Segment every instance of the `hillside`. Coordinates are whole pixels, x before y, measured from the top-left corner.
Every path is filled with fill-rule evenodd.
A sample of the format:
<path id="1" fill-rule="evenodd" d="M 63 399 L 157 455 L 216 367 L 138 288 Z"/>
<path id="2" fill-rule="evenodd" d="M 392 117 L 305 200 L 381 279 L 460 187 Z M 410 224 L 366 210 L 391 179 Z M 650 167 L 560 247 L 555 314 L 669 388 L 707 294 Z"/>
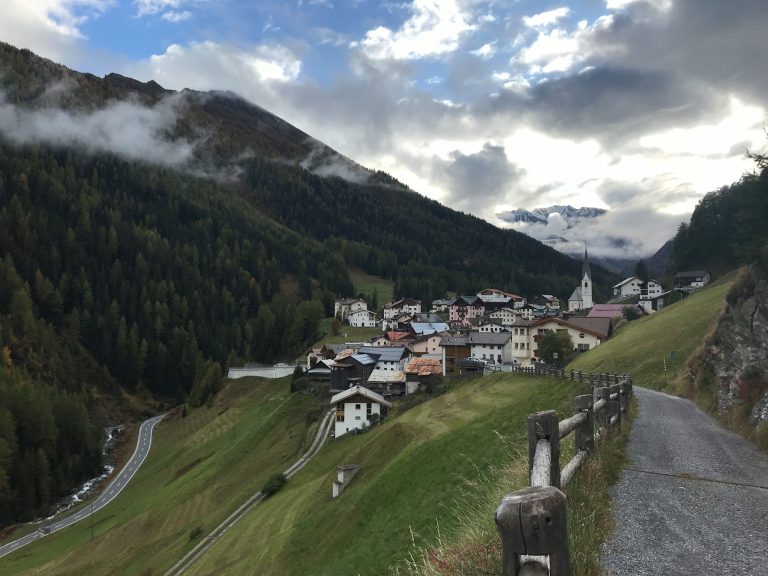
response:
<path id="1" fill-rule="evenodd" d="M 596 348 L 580 355 L 568 365 L 568 369 L 596 372 L 631 372 L 635 384 L 645 387 L 674 392 L 676 379 L 687 371 L 686 362 L 703 343 L 707 335 L 713 328 L 725 305 L 725 297 L 729 289 L 732 275 L 691 296 L 666 307 L 654 314 L 633 321 L 625 325 L 610 339 Z"/>
<path id="2" fill-rule="evenodd" d="M 113 74 L 101 78 L 77 72 L 8 45 L 0 43 L 0 252 L 4 282 L 0 283 L 0 349 L 14 382 L 38 380 L 77 395 L 92 424 L 132 420 L 147 407 L 132 396 L 169 406 L 187 401 L 202 405 L 217 388 L 221 373 L 230 363 L 292 359 L 317 338 L 319 321 L 332 314 L 333 297 L 351 295 L 354 289 L 348 270 L 355 269 L 393 284 L 393 294 L 413 296 L 429 302 L 436 297 L 493 286 L 528 295 L 545 292 L 567 297 L 577 282 L 581 264 L 517 232 L 506 231 L 422 197 L 382 174 L 350 172 L 350 162 L 276 116 L 230 93 L 175 92 Z M 22 479 L 50 467 L 37 452 L 41 447 L 50 461 L 55 445 L 25 434 L 19 408 L 5 409 L 0 439 L 13 448 L 0 448 L 0 500 L 35 502 L 12 511 L 0 510 L 0 525 L 44 510 L 53 497 L 43 481 L 34 498 L 19 499 Z M 617 279 L 595 266 L 593 273 L 598 296 Z M 57 494 L 84 477 L 61 483 L 55 473 Z M 30 462 L 21 475 L 21 461 Z"/>
<path id="3" fill-rule="evenodd" d="M 555 407 L 565 413 L 576 390 L 571 382 L 549 379 L 497 376 L 464 382 L 451 392 L 392 417 L 369 433 L 333 441 L 279 493 L 255 508 L 207 553 L 192 574 L 349 574 L 351 566 L 362 574 L 380 574 L 403 562 L 416 546 L 435 545 L 439 534 L 447 539 L 459 529 L 454 509 L 459 500 L 469 502 L 480 485 L 493 480 L 500 495 L 521 479 L 498 477 L 499 471 L 516 457 L 524 464 L 527 414 Z M 94 543 L 90 543 L 90 526 L 77 526 L 26 548 L 26 552 L 0 560 L 2 574 L 59 574 L 62 566 L 79 575 L 104 574 L 107 570 L 123 574 L 160 574 L 197 541 L 193 529 L 210 530 L 249 493 L 259 488 L 266 477 L 296 457 L 308 426 L 305 414 L 314 410 L 307 396 L 289 395 L 287 382 L 232 381 L 210 406 L 162 423 L 148 461 L 112 508 L 96 515 Z M 363 468 L 339 499 L 331 499 L 331 486 L 338 464 L 355 463 Z M 492 527 L 491 509 L 486 520 Z"/>

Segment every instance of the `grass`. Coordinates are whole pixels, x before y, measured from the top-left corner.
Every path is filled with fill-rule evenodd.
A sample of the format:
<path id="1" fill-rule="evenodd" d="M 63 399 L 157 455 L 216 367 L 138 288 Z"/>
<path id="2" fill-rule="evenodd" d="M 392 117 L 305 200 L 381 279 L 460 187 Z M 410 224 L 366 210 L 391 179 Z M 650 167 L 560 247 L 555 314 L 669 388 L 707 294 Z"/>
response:
<path id="1" fill-rule="evenodd" d="M 244 378 L 229 383 L 210 407 L 193 410 L 183 419 L 178 415 L 160 424 L 148 459 L 129 485 L 114 502 L 93 516 L 94 538 L 91 542 L 91 522 L 87 520 L 44 539 L 0 560 L 0 574 L 80 575 L 99 574 L 160 574 L 195 544 L 192 532 L 208 532 L 250 495 L 261 487 L 270 475 L 283 470 L 296 459 L 307 429 L 306 415 L 314 406 L 307 396 L 288 394 L 288 380 L 274 381 Z"/>
<path id="2" fill-rule="evenodd" d="M 587 372 L 631 372 L 636 385 L 657 389 L 671 389 L 675 380 L 686 368 L 686 362 L 702 343 L 725 305 L 725 296 L 734 277 L 730 275 L 707 288 L 681 301 L 666 307 L 654 314 L 626 324 L 610 339 L 596 348 L 578 356 L 567 368 Z M 675 359 L 671 354 L 674 350 Z"/>
<path id="3" fill-rule="evenodd" d="M 500 493 L 519 487 L 526 477 L 505 474 L 510 466 L 525 466 L 527 456 L 526 419 L 530 413 L 544 409 L 556 409 L 569 414 L 570 400 L 579 392 L 574 382 L 501 374 L 464 382 L 450 392 L 415 407 L 362 435 L 343 437 L 331 443 L 277 495 L 255 508 L 214 546 L 188 574 L 193 575 L 257 573 L 261 575 L 371 575 L 406 569 L 409 558 L 445 539 L 459 538 L 465 527 L 457 518 L 456 509 L 463 505 L 471 507 L 483 523 L 492 526 L 495 505 L 478 509 L 471 494 L 477 486 L 487 482 Z M 331 485 L 340 464 L 360 464 L 361 470 L 339 499 L 331 499 Z"/>
<path id="4" fill-rule="evenodd" d="M 346 324 L 341 325 L 339 336 L 332 335 L 331 324 L 334 318 L 327 318 L 320 321 L 318 329 L 322 336 L 312 347 L 319 347 L 329 344 L 341 344 L 347 342 L 361 342 L 368 341 L 375 336 L 379 336 L 383 333 L 379 327 L 367 328 L 353 327 Z"/>
<path id="5" fill-rule="evenodd" d="M 357 268 L 350 268 L 349 271 L 350 278 L 353 284 L 355 295 L 362 293 L 367 295 L 369 307 L 371 304 L 370 299 L 375 289 L 377 292 L 378 302 L 380 309 L 385 304 L 393 300 L 394 282 L 384 278 L 370 275 Z M 428 307 L 432 303 L 427 303 Z"/>

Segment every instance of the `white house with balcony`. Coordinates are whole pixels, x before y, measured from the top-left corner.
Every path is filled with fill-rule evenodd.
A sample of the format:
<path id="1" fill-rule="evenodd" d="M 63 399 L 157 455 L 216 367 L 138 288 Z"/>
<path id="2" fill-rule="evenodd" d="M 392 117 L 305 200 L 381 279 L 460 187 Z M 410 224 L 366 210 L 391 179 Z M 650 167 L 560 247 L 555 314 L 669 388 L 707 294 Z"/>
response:
<path id="1" fill-rule="evenodd" d="M 410 298 L 403 298 L 398 300 L 385 304 L 383 309 L 384 319 L 389 320 L 394 318 L 401 314 L 405 314 L 412 315 L 421 314 L 422 310 L 421 301 Z"/>
<path id="2" fill-rule="evenodd" d="M 623 280 L 613 287 L 613 296 L 618 298 L 622 297 L 639 296 L 641 292 L 641 287 L 644 282 L 642 279 L 636 276 L 632 276 Z"/>
<path id="3" fill-rule="evenodd" d="M 350 326 L 357 327 L 377 327 L 376 314 L 368 309 L 363 309 L 361 310 L 356 310 L 348 314 L 347 319 Z"/>
<path id="4" fill-rule="evenodd" d="M 351 298 L 343 298 L 335 301 L 334 312 L 334 316 L 338 318 L 342 322 L 347 319 L 350 313 L 363 310 L 367 310 L 367 303 L 361 299 Z"/>
<path id="5" fill-rule="evenodd" d="M 379 419 L 385 416 L 392 405 L 380 395 L 360 385 L 356 385 L 333 396 L 330 402 L 331 406 L 335 408 L 336 413 L 335 420 L 335 437 L 337 438 L 347 433 L 362 429 L 371 425 L 372 416 L 377 415 Z"/>

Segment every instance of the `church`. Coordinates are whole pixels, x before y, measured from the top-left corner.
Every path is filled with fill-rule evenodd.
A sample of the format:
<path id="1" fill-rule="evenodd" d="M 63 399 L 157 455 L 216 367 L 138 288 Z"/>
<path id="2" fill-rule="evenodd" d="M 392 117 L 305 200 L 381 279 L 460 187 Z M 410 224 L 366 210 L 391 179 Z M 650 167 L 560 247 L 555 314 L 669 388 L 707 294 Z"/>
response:
<path id="1" fill-rule="evenodd" d="M 581 310 L 589 309 L 593 307 L 592 284 L 591 272 L 588 257 L 587 249 L 585 245 L 584 259 L 582 269 L 582 278 L 579 286 L 577 286 L 568 300 L 568 311 L 573 312 Z"/>

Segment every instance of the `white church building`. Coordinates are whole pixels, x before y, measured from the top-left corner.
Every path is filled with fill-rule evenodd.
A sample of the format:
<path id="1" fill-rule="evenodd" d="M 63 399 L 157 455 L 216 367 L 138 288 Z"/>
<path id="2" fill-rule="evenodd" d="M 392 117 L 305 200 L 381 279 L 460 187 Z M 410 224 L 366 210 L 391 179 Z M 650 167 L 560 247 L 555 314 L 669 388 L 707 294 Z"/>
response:
<path id="1" fill-rule="evenodd" d="M 582 268 L 582 276 L 580 284 L 573 292 L 568 301 L 568 312 L 574 312 L 580 310 L 590 309 L 593 307 L 592 284 L 591 271 L 588 258 L 587 248 L 585 246 L 584 260 Z"/>

